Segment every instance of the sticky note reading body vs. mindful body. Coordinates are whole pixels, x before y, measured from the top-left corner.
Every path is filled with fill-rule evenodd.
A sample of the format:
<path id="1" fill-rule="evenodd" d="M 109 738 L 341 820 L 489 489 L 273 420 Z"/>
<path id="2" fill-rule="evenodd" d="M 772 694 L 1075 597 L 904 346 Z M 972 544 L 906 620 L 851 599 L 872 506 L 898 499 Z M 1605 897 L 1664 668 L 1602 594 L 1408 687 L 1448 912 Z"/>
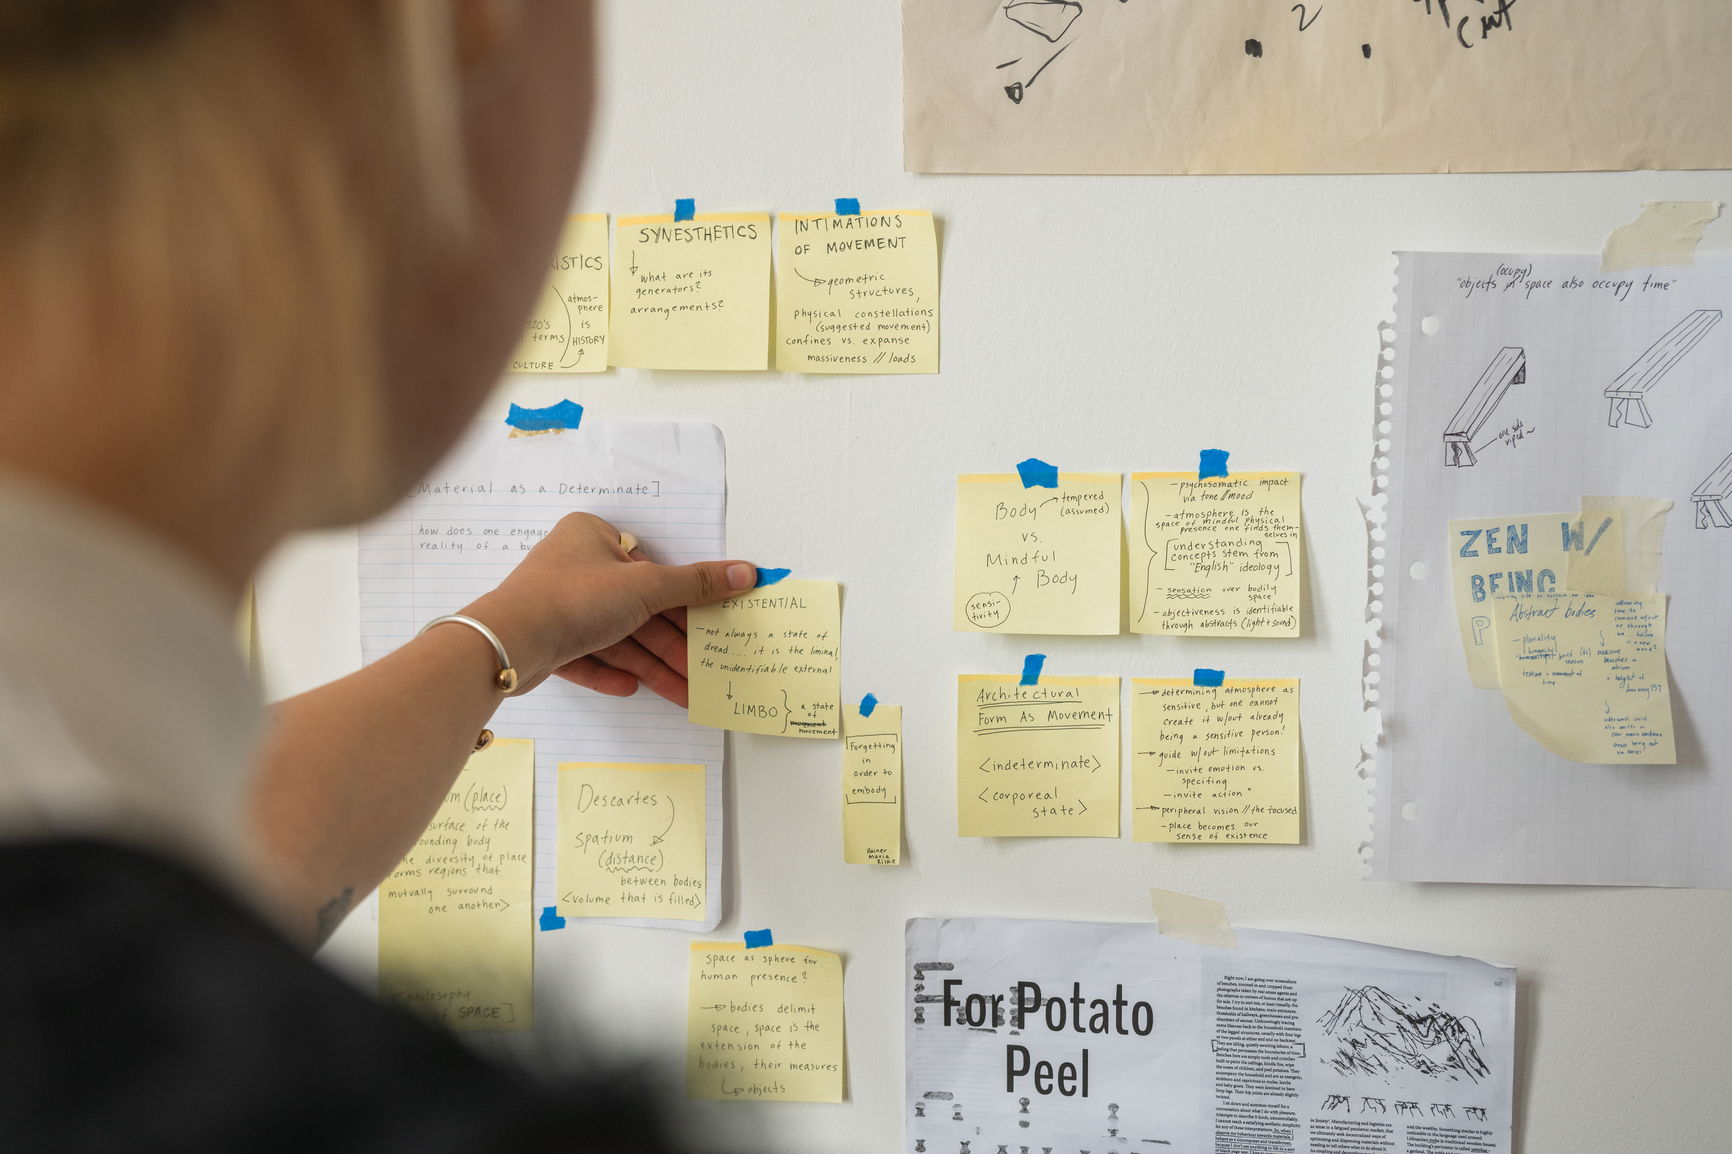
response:
<path id="1" fill-rule="evenodd" d="M 620 218 L 615 229 L 611 361 L 617 365 L 640 368 L 690 370 L 765 370 L 768 366 L 770 277 L 770 226 L 768 213 L 699 214 L 694 219 L 676 223 L 670 214 Z"/>
<path id="2" fill-rule="evenodd" d="M 938 280 L 935 232 L 930 212 L 899 210 L 842 216 L 832 213 L 781 213 L 778 230 L 776 364 L 779 370 L 812 373 L 936 373 L 938 369 Z"/>
<path id="3" fill-rule="evenodd" d="M 557 859 L 559 913 L 569 917 L 614 917 L 706 921 L 706 766 L 698 764 L 561 763 L 558 774 L 559 844 Z"/>
<path id="4" fill-rule="evenodd" d="M 609 321 L 608 226 L 606 214 L 583 214 L 570 217 L 544 275 L 524 337 L 510 360 L 509 371 L 529 373 L 565 373 L 598 372 L 607 369 Z"/>
<path id="5" fill-rule="evenodd" d="M 901 858 L 902 795 L 902 707 L 877 704 L 868 718 L 857 707 L 851 706 L 843 710 L 843 820 L 845 861 L 852 864 L 898 865 Z"/>
<path id="6" fill-rule="evenodd" d="M 1057 488 L 1025 487 L 1018 475 L 970 474 L 958 477 L 953 625 L 956 630 L 1025 634 L 1118 634 L 1120 625 L 1121 554 L 1120 473 L 1059 474 Z"/>
<path id="7" fill-rule="evenodd" d="M 687 1096 L 698 1099 L 838 1102 L 842 1101 L 844 1050 L 844 992 L 842 962 L 838 955 L 808 947 L 782 944 L 751 949 L 738 942 L 695 942 L 691 944 L 688 1004 Z"/>
<path id="8" fill-rule="evenodd" d="M 835 582 L 793 579 L 762 587 L 714 605 L 688 610 L 689 719 L 694 723 L 744 732 L 796 737 L 839 738 L 839 649 L 840 627 L 839 588 Z"/>
<path id="9" fill-rule="evenodd" d="M 962 675 L 958 682 L 957 772 L 959 836 L 1047 836 L 1118 837 L 1119 831 L 1119 678 L 1042 676 L 1035 685 L 1021 685 L 1019 677 L 1004 675 Z"/>
<path id="10" fill-rule="evenodd" d="M 458 1030 L 522 1030 L 533 1025 L 533 947 L 531 909 L 534 743 L 520 739 L 496 739 L 489 748 L 471 756 L 421 838 L 379 889 L 379 996 L 384 1003 L 402 1006 Z"/>

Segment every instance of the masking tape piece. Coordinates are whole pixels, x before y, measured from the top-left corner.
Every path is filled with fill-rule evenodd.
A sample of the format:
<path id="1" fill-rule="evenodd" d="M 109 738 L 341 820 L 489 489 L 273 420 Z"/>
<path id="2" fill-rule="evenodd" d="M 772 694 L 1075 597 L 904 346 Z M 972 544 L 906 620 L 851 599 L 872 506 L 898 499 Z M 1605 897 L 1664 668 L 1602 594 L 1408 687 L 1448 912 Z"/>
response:
<path id="1" fill-rule="evenodd" d="M 566 924 L 566 919 L 558 913 L 556 906 L 548 906 L 543 908 L 539 918 L 539 928 L 543 931 L 550 931 L 564 928 Z"/>
<path id="2" fill-rule="evenodd" d="M 1025 658 L 1020 682 L 1020 686 L 1031 686 L 1038 685 L 1046 658 L 1045 654 L 1028 654 Z"/>
<path id="3" fill-rule="evenodd" d="M 791 570 L 787 568 L 768 568 L 756 567 L 757 579 L 755 587 L 761 587 L 773 585 L 781 581 L 790 575 Z"/>
<path id="4" fill-rule="evenodd" d="M 1634 221 L 1616 228 L 1607 236 L 1602 253 L 1602 273 L 1652 267 L 1694 267 L 1695 252 L 1705 226 L 1719 217 L 1722 207 L 1719 201 L 1661 201 L 1644 203 L 1641 215 Z"/>
<path id="5" fill-rule="evenodd" d="M 861 216 L 861 208 L 858 198 L 848 197 L 837 197 L 834 203 L 836 216 Z"/>
<path id="6" fill-rule="evenodd" d="M 1604 541 L 1594 554 L 1570 552 L 1562 584 L 1568 591 L 1610 594 L 1643 594 L 1656 592 L 1661 571 L 1666 517 L 1674 503 L 1669 500 L 1624 496 L 1582 496 L 1580 504 L 1583 527 L 1589 534 L 1609 516 L 1617 523 L 1620 541 Z M 1600 577 L 1605 571 L 1594 564 L 1594 557 L 1610 544 L 1621 548 L 1621 581 L 1615 586 Z"/>
<path id="7" fill-rule="evenodd" d="M 859 704 L 859 712 L 862 717 L 870 718 L 879 703 L 875 695 L 869 692 L 864 695 Z"/>
<path id="8" fill-rule="evenodd" d="M 747 949 L 753 949 L 770 947 L 774 945 L 772 931 L 767 928 L 762 930 L 748 930 L 744 932 L 744 944 Z"/>
<path id="9" fill-rule="evenodd" d="M 1016 468 L 1024 488 L 1042 487 L 1047 488 L 1058 488 L 1058 467 L 1032 457 L 1016 464 Z"/>
<path id="10" fill-rule="evenodd" d="M 674 212 L 674 222 L 679 223 L 693 220 L 695 216 L 695 198 L 676 198 Z"/>
<path id="11" fill-rule="evenodd" d="M 1211 449 L 1200 450 L 1199 456 L 1198 479 L 1224 478 L 1229 475 L 1227 461 L 1230 454 L 1227 450 Z"/>
<path id="12" fill-rule="evenodd" d="M 1205 668 L 1196 668 L 1193 672 L 1193 687 L 1221 687 L 1224 681 L 1224 671 Z"/>
<path id="13" fill-rule="evenodd" d="M 1228 920 L 1224 903 L 1164 889 L 1150 888 L 1150 898 L 1159 933 L 1201 945 L 1232 949 L 1238 949 L 1238 939 Z"/>
<path id="14" fill-rule="evenodd" d="M 578 429 L 584 411 L 582 406 L 569 400 L 563 400 L 552 405 L 541 408 L 525 408 L 514 403 L 510 407 L 505 422 L 515 430 L 526 432 L 545 432 Z"/>

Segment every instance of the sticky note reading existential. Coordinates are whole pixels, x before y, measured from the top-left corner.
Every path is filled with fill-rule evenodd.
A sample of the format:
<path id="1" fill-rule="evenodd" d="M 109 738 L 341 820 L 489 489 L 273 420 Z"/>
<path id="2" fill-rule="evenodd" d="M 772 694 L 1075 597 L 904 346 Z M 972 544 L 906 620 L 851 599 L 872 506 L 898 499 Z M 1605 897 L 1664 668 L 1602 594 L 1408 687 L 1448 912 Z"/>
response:
<path id="1" fill-rule="evenodd" d="M 1218 686 L 1196 686 L 1190 679 L 1132 679 L 1132 751 L 1133 840 L 1150 842 L 1298 844 L 1300 837 L 1298 680 L 1225 680 Z"/>
<path id="2" fill-rule="evenodd" d="M 781 213 L 778 227 L 776 365 L 779 370 L 812 373 L 936 373 L 939 369 L 937 248 L 932 217 L 927 211 L 897 210 L 842 216 L 831 213 Z"/>
<path id="3" fill-rule="evenodd" d="M 685 370 L 764 370 L 768 367 L 770 276 L 770 221 L 767 213 L 697 214 L 692 220 L 676 223 L 671 214 L 619 218 L 615 226 L 611 363 L 628 367 Z"/>
<path id="4" fill-rule="evenodd" d="M 688 614 L 689 719 L 694 723 L 744 732 L 796 737 L 833 738 L 840 736 L 839 715 L 840 682 L 839 661 L 840 617 L 839 586 L 834 582 L 788 579 L 709 606 L 692 608 Z"/>
<path id="5" fill-rule="evenodd" d="M 1042 675 L 1036 685 L 1024 685 L 1013 675 L 961 675 L 958 684 L 957 781 L 960 836 L 1047 836 L 1118 837 L 1119 831 L 1119 678 Z"/>
<path id="6" fill-rule="evenodd" d="M 843 710 L 843 820 L 845 861 L 852 864 L 898 865 L 901 858 L 902 795 L 902 707 L 879 704 L 867 718 L 853 705 Z"/>
<path id="7" fill-rule="evenodd" d="M 750 950 L 738 942 L 692 942 L 688 1002 L 687 1097 L 698 1099 L 838 1102 L 842 1101 L 844 1054 L 844 989 L 842 963 L 839 955 L 803 946 L 779 944 Z"/>
<path id="8" fill-rule="evenodd" d="M 559 834 L 556 869 L 560 915 L 706 921 L 706 770 L 702 764 L 561 763 L 558 774 Z"/>
<path id="9" fill-rule="evenodd" d="M 1120 628 L 1122 523 L 1120 509 L 1121 474 L 1112 473 L 1060 473 L 1057 488 L 1025 487 L 1016 474 L 969 474 L 958 477 L 953 625 L 956 630 L 1026 634 L 1117 634 Z"/>
<path id="10" fill-rule="evenodd" d="M 1512 719 L 1554 753 L 1572 761 L 1600 764 L 1676 764 L 1665 655 L 1665 596 L 1655 595 L 1534 594 L 1499 599 L 1492 605 L 1500 684 Z"/>
<path id="11" fill-rule="evenodd" d="M 603 371 L 608 367 L 609 293 L 607 216 L 603 213 L 570 216 L 543 276 L 543 281 L 524 335 L 509 364 L 509 371 L 527 373 L 574 373 Z"/>
<path id="12" fill-rule="evenodd" d="M 533 951 L 531 906 L 534 743 L 528 740 L 501 738 L 469 758 L 425 832 L 379 889 L 379 996 L 383 1002 L 404 1007 L 457 1030 L 523 1030 L 533 1025 Z"/>
<path id="13" fill-rule="evenodd" d="M 1141 473 L 1132 475 L 1131 558 L 1132 583 L 1131 630 L 1137 633 L 1293 637 L 1301 633 L 1300 574 L 1303 548 L 1299 473 L 1267 472 L 1199 480 L 1194 473 Z"/>

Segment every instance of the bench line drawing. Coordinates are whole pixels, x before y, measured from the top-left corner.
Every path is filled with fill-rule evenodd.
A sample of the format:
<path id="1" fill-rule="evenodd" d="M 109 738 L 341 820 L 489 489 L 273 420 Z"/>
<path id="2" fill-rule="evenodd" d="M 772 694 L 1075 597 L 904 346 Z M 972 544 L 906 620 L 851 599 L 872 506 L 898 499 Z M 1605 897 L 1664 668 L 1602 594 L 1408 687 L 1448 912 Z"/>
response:
<path id="1" fill-rule="evenodd" d="M 1652 419 L 1644 398 L 1723 318 L 1720 310 L 1699 309 L 1694 311 L 1664 334 L 1606 388 L 1603 395 L 1610 401 L 1608 423 L 1613 429 L 1623 424 L 1646 428 L 1651 426 Z"/>
<path id="2" fill-rule="evenodd" d="M 1526 381 L 1526 363 L 1525 348 L 1517 346 L 1505 346 L 1495 356 L 1472 388 L 1447 426 L 1443 436 L 1445 451 L 1445 467 L 1470 467 L 1478 463 L 1472 444 L 1510 389 Z"/>
<path id="3" fill-rule="evenodd" d="M 1695 527 L 1699 529 L 1712 527 L 1732 528 L 1732 519 L 1723 503 L 1728 497 L 1732 497 L 1732 453 L 1729 453 L 1709 476 L 1702 481 L 1692 493 L 1695 511 Z"/>

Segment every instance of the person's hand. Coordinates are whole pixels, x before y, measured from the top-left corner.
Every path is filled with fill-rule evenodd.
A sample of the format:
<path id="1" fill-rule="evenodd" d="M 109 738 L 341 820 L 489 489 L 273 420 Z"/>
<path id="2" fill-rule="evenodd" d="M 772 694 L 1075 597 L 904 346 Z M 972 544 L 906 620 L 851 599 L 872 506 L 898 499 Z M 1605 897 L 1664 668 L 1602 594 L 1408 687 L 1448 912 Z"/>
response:
<path id="1" fill-rule="evenodd" d="M 496 589 L 461 610 L 496 631 L 519 673 L 521 694 L 552 674 L 610 696 L 631 696 L 640 684 L 677 705 L 687 705 L 686 606 L 714 603 L 754 587 L 756 568 L 743 561 L 712 561 L 680 566 L 660 565 L 646 559 L 641 549 L 623 550 L 619 530 L 591 514 L 575 513 L 562 518 Z"/>

